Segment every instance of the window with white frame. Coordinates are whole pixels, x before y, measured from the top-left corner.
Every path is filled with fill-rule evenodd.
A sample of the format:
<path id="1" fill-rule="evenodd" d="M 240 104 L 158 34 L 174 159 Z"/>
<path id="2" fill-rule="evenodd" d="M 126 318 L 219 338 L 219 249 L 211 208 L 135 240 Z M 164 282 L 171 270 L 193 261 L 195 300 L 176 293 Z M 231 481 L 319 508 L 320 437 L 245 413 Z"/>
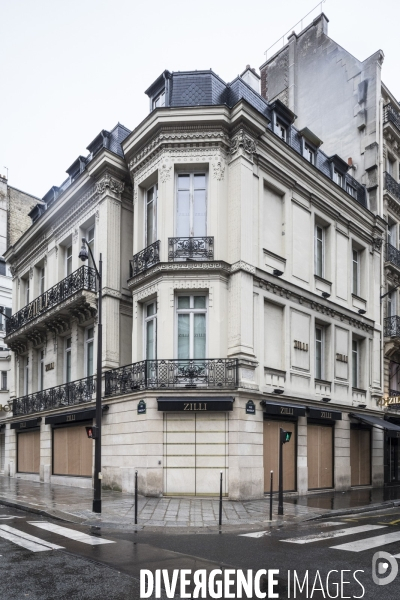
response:
<path id="1" fill-rule="evenodd" d="M 356 189 L 351 185 L 347 183 L 346 186 L 346 190 L 348 194 L 355 198 L 356 198 L 357 192 L 356 194 Z"/>
<path id="2" fill-rule="evenodd" d="M 93 375 L 94 371 L 94 330 L 93 326 L 86 328 L 85 335 L 85 376 L 89 377 Z"/>
<path id="3" fill-rule="evenodd" d="M 206 320 L 207 314 L 206 295 L 179 295 L 177 298 L 177 355 L 178 359 L 204 359 L 206 356 Z"/>
<path id="4" fill-rule="evenodd" d="M 305 144 L 303 154 L 306 159 L 312 164 L 315 164 L 315 152 L 309 145 Z"/>
<path id="5" fill-rule="evenodd" d="M 324 330 L 322 326 L 318 325 L 315 328 L 315 379 L 324 379 L 324 370 L 323 366 L 324 356 Z"/>
<path id="6" fill-rule="evenodd" d="M 176 235 L 179 237 L 202 237 L 206 236 L 207 228 L 207 223 L 206 219 L 207 215 L 207 179 L 205 173 L 183 173 L 177 175 L 177 206 Z"/>
<path id="7" fill-rule="evenodd" d="M 360 295 L 360 252 L 353 248 L 352 251 L 352 293 L 356 295 Z"/>
<path id="8" fill-rule="evenodd" d="M 145 345 L 145 358 L 148 360 L 155 360 L 157 357 L 157 311 L 156 300 L 145 305 L 144 310 L 144 319 L 145 337 L 144 341 Z"/>
<path id="9" fill-rule="evenodd" d="M 343 187 L 343 174 L 339 172 L 336 168 L 334 168 L 333 175 L 333 179 L 335 183 L 341 187 Z"/>
<path id="10" fill-rule="evenodd" d="M 395 166 L 396 162 L 389 156 L 387 158 L 387 172 L 393 177 L 395 177 Z"/>
<path id="11" fill-rule="evenodd" d="M 395 362 L 391 361 L 389 365 L 389 395 L 392 395 L 394 391 L 400 395 L 400 364 Z"/>
<path id="12" fill-rule="evenodd" d="M 359 343 L 357 340 L 353 340 L 352 343 L 352 387 L 357 388 L 359 387 Z"/>
<path id="13" fill-rule="evenodd" d="M 283 141 L 287 142 L 288 135 L 287 134 L 288 131 L 286 126 L 278 119 L 276 121 L 276 130 L 278 135 Z"/>
<path id="14" fill-rule="evenodd" d="M 7 385 L 7 371 L 2 371 L 1 374 L 1 387 L 2 391 L 4 391 L 8 389 Z"/>
<path id="15" fill-rule="evenodd" d="M 315 227 L 315 274 L 320 277 L 324 277 L 325 245 L 325 232 L 324 228 L 320 225 L 316 224 Z"/>
<path id="16" fill-rule="evenodd" d="M 93 224 L 87 231 L 86 235 L 86 239 L 87 243 L 91 250 L 94 257 L 95 243 L 95 227 Z M 88 266 L 92 268 L 94 267 L 93 261 L 91 257 L 90 252 L 88 252 Z"/>
<path id="17" fill-rule="evenodd" d="M 149 246 L 157 240 L 157 210 L 158 188 L 157 184 L 147 190 L 146 195 L 145 227 L 146 234 L 145 247 Z"/>
<path id="18" fill-rule="evenodd" d="M 388 294 L 387 299 L 387 317 L 391 317 L 396 315 L 396 299 L 397 291 L 395 290 Z"/>
<path id="19" fill-rule="evenodd" d="M 41 296 L 45 291 L 45 268 L 44 266 L 40 268 L 40 279 L 39 292 Z"/>
<path id="20" fill-rule="evenodd" d="M 30 300 L 30 274 L 28 274 L 28 276 L 25 281 L 25 303 L 26 305 L 29 304 Z"/>
<path id="21" fill-rule="evenodd" d="M 389 220 L 388 224 L 387 237 L 387 243 L 396 248 L 397 248 L 397 241 L 396 237 L 397 229 L 397 224 L 392 221 Z"/>
<path id="22" fill-rule="evenodd" d="M 73 338 L 69 337 L 65 339 L 65 379 L 66 383 L 70 383 L 72 379 L 71 378 L 71 374 L 72 356 L 71 351 L 72 353 L 72 339 Z"/>
<path id="23" fill-rule="evenodd" d="M 66 268 L 65 267 L 66 276 L 70 275 L 72 272 L 72 245 L 71 245 L 66 248 L 65 252 Z"/>
<path id="24" fill-rule="evenodd" d="M 24 394 L 27 395 L 28 395 L 29 385 L 29 358 L 27 355 L 24 360 Z"/>
<path id="25" fill-rule="evenodd" d="M 153 103 L 153 108 L 164 107 L 165 105 L 165 90 L 162 90 L 161 93 L 156 96 L 153 100 L 152 105 Z"/>
<path id="26" fill-rule="evenodd" d="M 45 364 L 44 366 L 45 359 L 45 355 L 44 348 L 37 353 L 39 354 L 38 359 L 39 357 L 38 366 L 38 391 L 43 391 L 44 387 L 44 376 Z"/>

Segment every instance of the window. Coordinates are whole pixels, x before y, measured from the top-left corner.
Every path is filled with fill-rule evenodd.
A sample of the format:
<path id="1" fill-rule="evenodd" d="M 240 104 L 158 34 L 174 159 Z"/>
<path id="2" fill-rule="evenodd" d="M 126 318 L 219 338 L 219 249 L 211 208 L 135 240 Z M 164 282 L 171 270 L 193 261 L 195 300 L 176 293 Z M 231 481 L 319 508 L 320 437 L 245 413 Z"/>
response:
<path id="1" fill-rule="evenodd" d="M 396 290 L 393 290 L 387 297 L 387 315 L 388 317 L 395 316 L 396 314 Z"/>
<path id="2" fill-rule="evenodd" d="M 148 360 L 154 360 L 157 358 L 156 345 L 156 336 L 157 314 L 156 301 L 150 303 L 145 306 L 145 358 Z"/>
<path id="3" fill-rule="evenodd" d="M 400 394 L 400 364 L 395 362 L 391 361 L 389 367 L 389 396 Z"/>
<path id="4" fill-rule="evenodd" d="M 4 259 L 2 258 L 0 258 L 0 275 L 6 275 L 6 263 Z"/>
<path id="5" fill-rule="evenodd" d="M 278 136 L 284 141 L 287 142 L 287 128 L 281 121 L 277 120 L 276 123 L 276 128 Z"/>
<path id="6" fill-rule="evenodd" d="M 165 90 L 163 90 L 160 94 L 153 99 L 153 109 L 156 108 L 165 106 Z"/>
<path id="7" fill-rule="evenodd" d="M 177 296 L 177 318 L 178 340 L 177 346 L 178 359 L 204 359 L 206 355 L 206 296 L 202 295 L 192 295 L 188 296 Z"/>
<path id="8" fill-rule="evenodd" d="M 145 227 L 146 231 L 146 235 L 145 246 L 149 246 L 157 240 L 157 208 L 158 186 L 156 185 L 147 190 L 146 196 L 146 212 L 145 216 L 146 222 Z"/>
<path id="9" fill-rule="evenodd" d="M 93 226 L 87 230 L 86 239 L 87 243 L 91 250 L 93 255 L 94 255 L 94 243 L 95 227 Z M 94 267 L 94 265 L 91 257 L 90 252 L 87 253 L 89 254 L 88 261 L 88 266 L 92 268 Z"/>
<path id="10" fill-rule="evenodd" d="M 356 189 L 354 187 L 347 183 L 346 186 L 346 190 L 348 194 L 355 198 L 356 198 Z"/>
<path id="11" fill-rule="evenodd" d="M 334 168 L 333 175 L 333 179 L 336 184 L 337 184 L 341 187 L 343 187 L 343 177 L 342 173 L 341 173 Z"/>
<path id="12" fill-rule="evenodd" d="M 389 221 L 388 226 L 387 240 L 388 244 L 389 244 L 394 247 L 397 247 L 396 238 L 396 233 L 397 227 L 395 223 Z"/>
<path id="13" fill-rule="evenodd" d="M 1 390 L 4 391 L 8 389 L 7 386 L 7 371 L 2 371 L 1 374 Z"/>
<path id="14" fill-rule="evenodd" d="M 72 338 L 66 338 L 65 341 L 65 379 L 66 383 L 70 383 L 71 381 L 71 360 L 72 356 L 71 354 L 72 342 Z"/>
<path id="15" fill-rule="evenodd" d="M 25 304 L 28 305 L 30 300 L 30 278 L 28 273 L 28 276 L 26 280 L 25 281 Z"/>
<path id="16" fill-rule="evenodd" d="M 311 149 L 311 147 L 306 144 L 305 143 L 303 155 L 311 164 L 315 164 L 315 151 Z"/>
<path id="17" fill-rule="evenodd" d="M 190 174 L 179 174 L 177 180 L 177 231 L 176 235 L 179 237 L 201 237 L 206 236 L 206 173 L 192 173 Z"/>
<path id="18" fill-rule="evenodd" d="M 45 354 L 44 350 L 40 350 L 39 353 L 39 367 L 38 380 L 39 378 L 38 385 L 38 389 L 39 391 L 43 391 L 44 387 L 44 360 Z"/>
<path id="19" fill-rule="evenodd" d="M 315 329 L 315 379 L 324 379 L 323 359 L 324 361 L 323 353 L 324 335 L 324 331 L 322 327 L 318 326 Z"/>
<path id="20" fill-rule="evenodd" d="M 352 343 L 352 387 L 357 388 L 359 385 L 359 345 L 358 341 L 353 340 Z"/>
<path id="21" fill-rule="evenodd" d="M 40 295 L 42 295 L 45 291 L 45 269 L 43 266 L 40 270 Z"/>
<path id="22" fill-rule="evenodd" d="M 86 329 L 85 350 L 85 376 L 92 376 L 94 371 L 93 367 L 94 367 L 93 361 L 94 357 L 94 330 L 93 326 Z"/>
<path id="23" fill-rule="evenodd" d="M 395 177 L 395 160 L 389 157 L 387 157 L 387 172 L 393 177 Z"/>
<path id="24" fill-rule="evenodd" d="M 24 394 L 27 395 L 28 395 L 29 383 L 29 356 L 25 357 L 24 374 Z"/>
<path id="25" fill-rule="evenodd" d="M 360 252 L 354 249 L 352 251 L 352 293 L 359 296 L 360 288 L 360 280 L 359 282 L 360 276 Z"/>
<path id="26" fill-rule="evenodd" d="M 70 275 L 72 272 L 72 245 L 66 248 L 66 276 Z"/>
<path id="27" fill-rule="evenodd" d="M 315 225 L 315 274 L 320 277 L 324 277 L 324 252 L 325 232 L 323 227 L 319 225 Z"/>

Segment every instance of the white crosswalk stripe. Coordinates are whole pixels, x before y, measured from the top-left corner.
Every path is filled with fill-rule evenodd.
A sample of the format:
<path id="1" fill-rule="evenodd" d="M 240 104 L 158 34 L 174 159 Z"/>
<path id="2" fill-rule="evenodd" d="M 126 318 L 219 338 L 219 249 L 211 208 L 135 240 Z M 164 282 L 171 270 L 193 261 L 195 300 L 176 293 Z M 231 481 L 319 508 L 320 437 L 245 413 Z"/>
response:
<path id="1" fill-rule="evenodd" d="M 395 532 L 389 533 L 383 535 L 372 537 L 367 538 L 362 540 L 357 540 L 352 542 L 330 547 L 334 549 L 349 551 L 352 552 L 358 552 L 400 541 L 400 531 Z M 400 555 L 396 555 L 395 558 L 400 558 Z"/>
<path id="2" fill-rule="evenodd" d="M 326 532 L 322 532 L 316 535 L 313 534 L 305 536 L 294 538 L 285 539 L 280 541 L 297 544 L 307 544 L 334 538 L 339 537 L 352 535 L 385 528 L 385 525 L 360 525 L 362 526 L 351 527 L 349 528 Z"/>
<path id="3" fill-rule="evenodd" d="M 259 531 L 261 532 L 256 532 L 244 534 L 239 534 L 239 537 L 243 537 L 258 538 L 263 537 L 271 533 L 270 531 Z"/>
<path id="4" fill-rule="evenodd" d="M 63 547 L 46 541 L 6 525 L 0 525 L 0 537 L 14 543 L 19 546 L 32 551 L 33 552 L 40 552 L 52 550 L 63 549 Z"/>
<path id="5" fill-rule="evenodd" d="M 116 543 L 113 541 L 86 534 L 75 530 L 60 526 L 44 521 L 38 522 L 27 522 L 34 526 L 42 529 L 79 542 L 93 546 L 98 545 Z"/>

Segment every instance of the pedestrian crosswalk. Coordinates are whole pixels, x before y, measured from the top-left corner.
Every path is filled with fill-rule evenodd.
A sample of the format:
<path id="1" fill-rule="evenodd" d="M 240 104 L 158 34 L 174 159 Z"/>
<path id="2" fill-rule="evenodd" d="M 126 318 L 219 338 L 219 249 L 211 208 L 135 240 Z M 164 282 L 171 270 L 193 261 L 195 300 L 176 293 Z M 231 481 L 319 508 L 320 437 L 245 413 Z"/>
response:
<path id="1" fill-rule="evenodd" d="M 382 525 L 363 525 L 328 532 L 324 532 L 317 535 L 312 534 L 307 536 L 296 538 L 291 538 L 280 541 L 291 543 L 300 544 L 304 544 L 316 542 L 323 540 L 339 537 L 362 533 L 379 529 L 386 528 Z"/>
<path id="2" fill-rule="evenodd" d="M 4 525 L 0 525 L 0 538 L 10 541 L 19 546 L 32 551 L 33 552 L 38 552 L 61 549 L 64 547 L 47 542 L 41 539 L 23 532 L 22 532 L 15 528 Z"/>
<path id="3" fill-rule="evenodd" d="M 86 534 L 72 529 L 56 525 L 48 522 L 39 521 L 37 522 L 28 522 L 29 524 L 42 529 L 59 535 L 77 541 L 94 546 L 94 545 L 98 545 L 114 543 L 113 541 Z"/>

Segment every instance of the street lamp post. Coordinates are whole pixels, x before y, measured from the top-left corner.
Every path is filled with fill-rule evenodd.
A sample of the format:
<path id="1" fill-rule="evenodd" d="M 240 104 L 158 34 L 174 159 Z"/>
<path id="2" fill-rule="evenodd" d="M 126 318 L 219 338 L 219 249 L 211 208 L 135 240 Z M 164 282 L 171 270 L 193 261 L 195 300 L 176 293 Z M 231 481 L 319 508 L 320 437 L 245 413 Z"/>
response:
<path id="1" fill-rule="evenodd" d="M 96 513 L 101 513 L 101 431 L 102 409 L 101 394 L 102 372 L 102 255 L 100 252 L 99 261 L 99 268 L 97 268 L 91 249 L 85 238 L 82 238 L 82 246 L 78 256 L 84 263 L 88 258 L 88 249 L 90 254 L 94 267 L 98 281 L 98 325 L 97 348 L 97 362 L 96 385 L 96 423 L 95 446 L 94 492 L 92 511 Z"/>

